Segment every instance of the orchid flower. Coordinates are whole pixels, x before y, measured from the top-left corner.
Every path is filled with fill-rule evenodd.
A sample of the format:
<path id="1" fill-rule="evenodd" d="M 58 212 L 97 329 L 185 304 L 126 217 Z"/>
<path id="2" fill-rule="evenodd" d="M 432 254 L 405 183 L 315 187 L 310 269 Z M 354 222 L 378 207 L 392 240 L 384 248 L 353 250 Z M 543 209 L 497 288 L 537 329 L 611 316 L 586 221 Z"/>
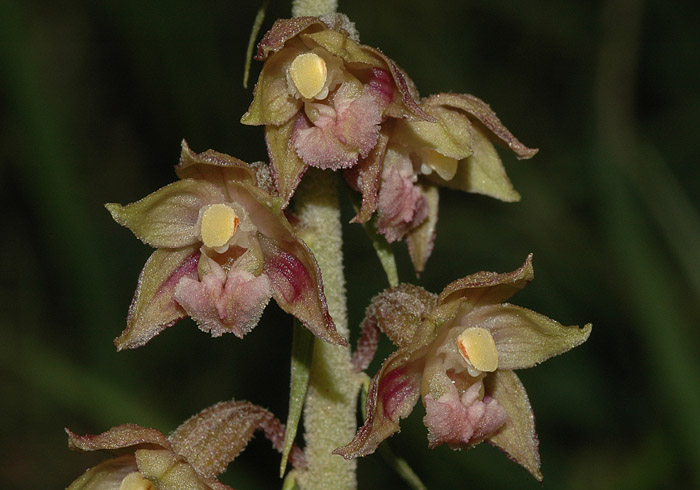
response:
<path id="1" fill-rule="evenodd" d="M 202 411 L 185 422 L 168 437 L 156 429 L 142 427 L 135 424 L 122 424 L 98 435 L 78 436 L 66 428 L 70 448 L 81 451 L 104 450 L 118 455 L 88 470 L 69 486 L 67 490 L 234 490 L 216 479 L 246 446 L 256 430 L 262 430 L 275 447 L 281 451 L 285 427 L 267 410 L 247 402 L 221 402 Z M 305 467 L 304 454 L 295 446 L 290 455 L 290 462 L 296 467 Z"/>
<path id="2" fill-rule="evenodd" d="M 376 342 L 368 342 L 378 327 L 399 347 L 385 361 L 377 374 L 373 377 L 368 391 L 366 421 L 352 441 L 334 452 L 349 459 L 373 453 L 382 441 L 399 430 L 399 421 L 411 412 L 420 397 L 427 412 L 423 420 L 428 430 L 428 440 L 431 447 L 446 443 L 453 449 L 471 447 L 485 440 L 501 449 L 538 479 L 542 479 L 533 413 L 525 389 L 513 370 L 528 368 L 583 343 L 590 334 L 591 324 L 582 328 L 565 326 L 536 312 L 504 302 L 534 279 L 530 255 L 522 266 L 513 272 L 502 274 L 480 272 L 451 283 L 437 296 L 415 286 L 401 285 L 383 292 L 373 300 L 364 322 L 363 340 L 355 361 L 358 368 L 366 368 L 373 354 L 366 351 L 376 348 Z"/>
<path id="3" fill-rule="evenodd" d="M 519 201 L 520 197 L 513 187 L 492 142 L 493 139 L 511 149 L 520 160 L 536 155 L 537 150 L 526 147 L 508 131 L 487 104 L 471 95 L 445 93 L 428 97 L 419 106 L 434 120 L 397 120 L 384 130 L 382 142 L 383 155 L 376 158 L 372 168 L 365 168 L 363 192 L 363 205 L 354 221 L 365 222 L 376 209 L 378 216 L 378 230 L 390 243 L 405 238 L 416 272 L 421 272 L 432 250 L 437 220 L 438 197 L 437 186 L 443 186 L 468 192 L 482 194 L 507 202 Z"/>
<path id="4" fill-rule="evenodd" d="M 118 349 L 139 347 L 184 316 L 191 316 L 201 329 L 217 337 L 228 331 L 241 338 L 256 325 L 268 300 L 273 297 L 282 309 L 294 315 L 320 339 L 337 344 L 346 344 L 345 339 L 337 333 L 327 307 L 319 268 L 308 247 L 295 233 L 281 208 L 281 201 L 258 183 L 255 168 L 235 158 L 212 151 L 195 155 L 183 141 L 181 159 L 175 170 L 180 179 L 129 205 L 107 204 L 107 208 L 117 222 L 129 228 L 140 240 L 156 249 L 143 268 L 127 319 L 127 329 L 114 341 Z"/>
<path id="5" fill-rule="evenodd" d="M 391 59 L 377 49 L 360 44 L 353 24 L 342 13 L 318 17 L 301 17 L 276 21 L 260 42 L 256 58 L 265 62 L 256 85 L 253 100 L 241 123 L 252 125 L 265 125 L 267 146 L 272 168 L 272 174 L 282 199 L 288 201 L 308 166 L 335 169 L 349 168 L 368 157 L 377 144 L 381 126 L 386 118 L 433 119 L 418 107 L 416 100 L 417 94 L 412 83 Z"/>

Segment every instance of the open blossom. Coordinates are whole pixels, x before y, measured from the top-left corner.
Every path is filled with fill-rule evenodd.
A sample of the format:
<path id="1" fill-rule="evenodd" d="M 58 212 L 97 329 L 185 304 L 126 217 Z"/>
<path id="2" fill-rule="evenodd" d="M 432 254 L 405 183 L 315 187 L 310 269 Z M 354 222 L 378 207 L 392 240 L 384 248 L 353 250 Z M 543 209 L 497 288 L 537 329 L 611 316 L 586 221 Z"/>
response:
<path id="1" fill-rule="evenodd" d="M 533 279 L 531 255 L 518 270 L 503 274 L 480 272 L 451 283 L 437 296 L 415 286 L 401 285 L 381 293 L 367 310 L 362 341 L 355 360 L 358 368 L 366 368 L 372 355 L 362 351 L 373 350 L 377 342 L 369 341 L 378 327 L 398 346 L 398 350 L 388 357 L 372 380 L 368 393 L 366 421 L 352 442 L 334 451 L 349 459 L 373 453 L 382 441 L 399 430 L 399 421 L 411 412 L 418 399 L 422 398 L 426 413 L 423 420 L 428 430 L 428 438 L 431 448 L 444 443 L 455 449 L 469 447 L 486 440 L 499 448 L 541 480 L 538 447 L 532 410 L 525 389 L 513 370 L 528 368 L 583 343 L 589 336 L 592 326 L 568 327 L 530 310 L 504 302 Z"/>
<path id="2" fill-rule="evenodd" d="M 256 430 L 262 430 L 275 448 L 281 451 L 284 437 L 284 426 L 268 411 L 251 403 L 230 401 L 218 403 L 202 411 L 185 422 L 168 437 L 158 430 L 131 424 L 118 425 L 99 435 L 78 436 L 66 428 L 70 448 L 81 451 L 91 451 L 100 450 L 114 453 L 116 457 L 107 460 L 88 470 L 69 486 L 67 490 L 233 490 L 228 486 L 221 483 L 216 479 L 244 449 Z M 290 454 L 290 462 L 296 467 L 305 467 L 304 454 L 295 446 Z"/>
<path id="3" fill-rule="evenodd" d="M 537 150 L 525 147 L 509 132 L 486 103 L 471 95 L 446 93 L 427 97 L 419 105 L 434 120 L 397 120 L 383 130 L 380 136 L 381 152 L 375 159 L 362 167 L 361 185 L 354 185 L 363 193 L 363 205 L 354 221 L 364 222 L 376 211 L 378 215 L 378 230 L 390 242 L 405 238 L 416 271 L 421 272 L 432 250 L 437 218 L 438 198 L 437 185 L 482 194 L 507 202 L 517 201 L 521 197 L 513 188 L 492 142 L 494 140 L 508 147 L 521 159 L 533 157 Z"/>
<path id="4" fill-rule="evenodd" d="M 142 241 L 156 248 L 141 272 L 136 292 L 129 311 L 126 330 L 114 341 L 119 349 L 139 347 L 184 316 L 191 316 L 201 329 L 217 337 L 228 331 L 242 337 L 255 326 L 270 298 L 274 298 L 281 308 L 295 316 L 318 337 L 331 343 L 346 344 L 345 340 L 337 332 L 328 311 L 318 266 L 306 244 L 296 236 L 281 207 L 281 201 L 258 184 L 255 169 L 240 160 L 212 151 L 196 154 L 183 142 L 180 162 L 176 169 L 179 180 L 130 205 L 106 204 L 116 222 L 127 227 Z"/>
<path id="5" fill-rule="evenodd" d="M 352 167 L 360 160 L 368 157 L 377 144 L 382 123 L 387 118 L 423 118 L 431 120 L 417 105 L 412 84 L 394 62 L 377 49 L 360 44 L 353 25 L 342 13 L 318 17 L 301 17 L 277 21 L 260 42 L 256 58 L 265 62 L 255 89 L 254 100 L 241 121 L 246 124 L 266 126 L 266 140 L 274 177 L 281 196 L 288 201 L 307 166 L 336 169 Z"/>

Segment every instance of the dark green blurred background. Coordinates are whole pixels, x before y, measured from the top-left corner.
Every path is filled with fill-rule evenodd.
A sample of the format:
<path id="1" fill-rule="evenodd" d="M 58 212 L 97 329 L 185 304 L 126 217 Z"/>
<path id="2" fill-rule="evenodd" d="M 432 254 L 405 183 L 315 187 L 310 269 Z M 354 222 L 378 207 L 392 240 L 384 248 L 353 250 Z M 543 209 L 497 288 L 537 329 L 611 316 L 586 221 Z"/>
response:
<path id="1" fill-rule="evenodd" d="M 700 488 L 700 375 L 698 322 L 700 318 L 700 142 L 696 115 L 700 110 L 700 39 L 695 2 L 550 0 L 396 1 L 341 0 L 340 8 L 356 22 L 364 43 L 380 47 L 408 71 L 424 95 L 445 91 L 473 93 L 490 103 L 508 127 L 526 144 L 541 148 L 535 160 L 520 162 L 502 151 L 509 175 L 524 199 L 509 205 L 482 197 L 443 191 L 437 245 L 419 284 L 436 292 L 451 280 L 479 270 L 511 271 L 533 251 L 537 279 L 512 301 L 569 324 L 595 323 L 591 339 L 583 347 L 521 374 L 537 417 L 546 489 L 625 489 Z M 0 256 L 0 377 L 1 381 L 0 486 L 10 489 L 63 488 L 101 456 L 68 452 L 63 426 L 80 433 L 97 433 L 119 423 L 134 422 L 170 431 L 181 421 L 215 401 L 246 398 L 286 417 L 291 321 L 270 304 L 260 325 L 242 341 L 230 335 L 214 341 L 185 320 L 140 350 L 116 353 L 110 341 L 121 332 L 137 275 L 150 250 L 110 219 L 103 202 L 130 202 L 173 180 L 182 137 L 197 151 L 213 148 L 250 161 L 265 158 L 261 129 L 239 126 L 252 94 L 241 86 L 245 50 L 258 1 L 8 1 L 0 8 L 0 169 L 0 218 L 3 228 Z M 419 407 L 390 442 L 431 488 L 505 489 L 541 487 L 523 470 L 487 444 L 468 451 L 429 450 Z M 362 229 L 347 226 L 346 259 L 352 328 L 359 323 L 368 300 L 386 285 Z M 260 436 L 230 468 L 224 480 L 240 489 L 276 488 L 279 457 Z M 405 488 L 376 455 L 359 462 L 362 488 Z M 273 0 L 263 28 L 289 13 L 289 3 Z M 414 281 L 403 244 L 397 250 L 403 279 Z M 371 373 L 391 350 L 385 341 Z"/>

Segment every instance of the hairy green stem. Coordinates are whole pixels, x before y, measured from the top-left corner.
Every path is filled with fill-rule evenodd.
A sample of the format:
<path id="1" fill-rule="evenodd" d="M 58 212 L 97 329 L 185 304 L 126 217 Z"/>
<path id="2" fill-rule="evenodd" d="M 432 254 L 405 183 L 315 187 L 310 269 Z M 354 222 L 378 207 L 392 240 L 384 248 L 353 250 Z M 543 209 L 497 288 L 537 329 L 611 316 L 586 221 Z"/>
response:
<path id="1" fill-rule="evenodd" d="M 356 460 L 348 461 L 331 452 L 338 447 L 347 444 L 355 435 L 357 399 L 362 377 L 353 371 L 350 348 L 331 344 L 315 339 L 309 385 L 304 409 L 305 447 L 308 470 L 298 474 L 297 482 L 303 490 L 356 489 Z M 314 253 L 320 267 L 329 310 L 339 333 L 345 337 L 349 337 L 342 255 L 342 235 L 336 177 L 333 173 L 310 169 L 296 193 L 296 210 L 301 223 L 299 227 L 300 234 Z"/>
<path id="2" fill-rule="evenodd" d="M 349 442 L 355 434 L 357 399 L 362 379 L 353 369 L 350 348 L 328 344 L 316 338 L 314 347 L 308 391 L 304 409 L 305 449 L 308 469 L 298 475 L 296 482 L 303 490 L 355 489 L 357 484 L 355 459 L 348 461 L 337 455 L 332 455 L 333 450 Z M 313 252 L 321 270 L 329 310 L 339 333 L 349 339 L 342 248 L 342 234 L 336 177 L 332 173 L 310 169 L 296 193 L 297 213 L 301 223 L 302 236 Z M 338 0 L 293 0 L 292 13 L 294 17 L 305 16 L 317 16 L 336 12 Z"/>

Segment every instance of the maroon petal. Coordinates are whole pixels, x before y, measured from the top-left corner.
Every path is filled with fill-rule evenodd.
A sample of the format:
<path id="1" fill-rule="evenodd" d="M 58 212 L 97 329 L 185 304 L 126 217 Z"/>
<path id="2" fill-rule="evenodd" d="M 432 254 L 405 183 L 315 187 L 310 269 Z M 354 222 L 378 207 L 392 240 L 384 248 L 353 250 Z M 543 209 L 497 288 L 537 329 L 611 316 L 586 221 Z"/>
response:
<path id="1" fill-rule="evenodd" d="M 165 329 L 171 326 L 178 320 L 186 316 L 185 312 L 174 298 L 175 289 L 180 280 L 186 277 L 196 278 L 200 253 L 194 246 L 182 249 L 158 249 L 149 258 L 140 274 L 138 285 L 127 316 L 127 327 L 114 342 L 118 350 L 140 347 Z"/>
<path id="2" fill-rule="evenodd" d="M 387 359 L 380 370 L 370 384 L 366 405 L 367 414 L 364 424 L 350 443 L 333 451 L 347 459 L 365 456 L 374 452 L 381 442 L 399 430 L 399 420 L 409 415 L 419 398 L 422 367 L 422 362 L 409 362 L 410 353 L 405 349 L 400 349 Z"/>
<path id="3" fill-rule="evenodd" d="M 130 453 L 139 448 L 160 449 L 171 449 L 170 443 L 165 435 L 161 432 L 155 429 L 147 428 L 134 424 L 124 424 L 112 428 L 105 432 L 97 435 L 91 435 L 79 436 L 68 429 L 65 429 L 69 439 L 69 448 L 77 450 L 84 451 L 107 450 L 117 452 L 124 449 L 130 448 Z"/>
<path id="4" fill-rule="evenodd" d="M 307 246 L 302 241 L 279 243 L 261 235 L 260 243 L 264 258 L 264 272 L 270 279 L 273 291 L 273 297 L 282 309 L 298 318 L 314 335 L 328 342 L 340 345 L 347 345 L 347 340 L 337 333 L 334 323 L 329 313 L 323 288 L 319 267 Z"/>
<path id="5" fill-rule="evenodd" d="M 391 117 L 402 118 L 416 118 L 428 121 L 435 122 L 435 118 L 421 109 L 417 102 L 418 94 L 413 83 L 401 68 L 390 58 L 378 49 L 363 45 L 363 49 L 384 61 L 392 77 L 397 90 L 394 96 L 394 100 L 387 110 L 387 115 Z"/>
<path id="6" fill-rule="evenodd" d="M 263 37 L 258 46 L 258 50 L 255 59 L 261 61 L 265 60 L 270 54 L 279 51 L 287 41 L 293 38 L 311 26 L 317 25 L 319 30 L 323 29 L 328 27 L 317 17 L 297 17 L 290 19 L 277 19 L 270 30 Z"/>
<path id="7" fill-rule="evenodd" d="M 362 203 L 360 209 L 355 217 L 350 221 L 354 223 L 364 223 L 368 221 L 376 210 L 378 205 L 380 184 L 384 158 L 388 140 L 388 135 L 383 131 L 379 134 L 377 143 L 367 158 L 360 160 L 358 164 L 348 169 L 346 169 L 344 175 L 349 184 L 355 189 L 360 191 L 362 195 Z"/>

